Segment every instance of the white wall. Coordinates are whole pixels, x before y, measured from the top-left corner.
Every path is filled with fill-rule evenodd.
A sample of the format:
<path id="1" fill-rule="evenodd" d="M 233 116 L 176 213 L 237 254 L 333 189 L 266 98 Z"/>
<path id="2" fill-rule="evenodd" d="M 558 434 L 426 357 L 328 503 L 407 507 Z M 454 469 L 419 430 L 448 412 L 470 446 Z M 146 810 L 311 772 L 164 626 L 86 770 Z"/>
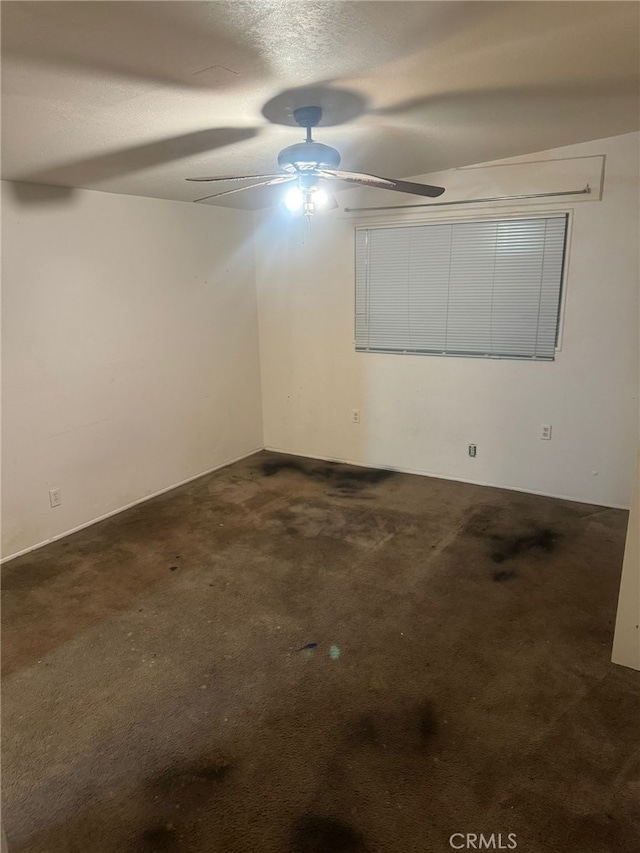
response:
<path id="1" fill-rule="evenodd" d="M 301 245 L 300 233 L 284 225 L 280 213 L 257 217 L 256 245 L 265 446 L 293 453 L 400 469 L 554 495 L 603 505 L 629 506 L 638 433 L 638 133 L 616 137 L 516 158 L 502 163 L 606 155 L 606 175 L 602 201 L 580 197 L 530 202 L 520 207 L 477 205 L 423 213 L 424 220 L 537 210 L 574 210 L 562 347 L 553 363 L 355 353 L 353 343 L 353 219 L 337 212 L 315 217 L 307 245 Z M 513 169 L 492 168 L 484 173 L 484 196 L 517 192 Z M 469 198 L 479 191 L 478 171 L 457 170 L 423 178 L 429 182 L 456 185 L 458 197 L 468 179 Z M 397 204 L 402 197 L 377 191 L 367 199 L 374 204 Z M 552 441 L 540 441 L 539 430 L 542 423 L 554 425 Z M 467 457 L 467 444 L 478 444 L 477 459 Z M 361 424 L 350 423 L 353 408 L 361 409 Z M 531 192 L 530 167 L 523 168 L 529 183 L 521 190 Z M 567 183 L 577 179 L 567 164 Z M 556 189 L 579 189 L 581 185 L 560 186 Z"/>
<path id="2" fill-rule="evenodd" d="M 80 190 L 67 197 L 43 188 L 3 184 L 2 202 L 3 384 L 3 555 L 7 556 L 77 527 L 128 504 L 262 447 L 259 359 L 251 216 L 239 211 Z M 50 509 L 48 491 L 55 487 L 61 490 L 62 506 Z"/>

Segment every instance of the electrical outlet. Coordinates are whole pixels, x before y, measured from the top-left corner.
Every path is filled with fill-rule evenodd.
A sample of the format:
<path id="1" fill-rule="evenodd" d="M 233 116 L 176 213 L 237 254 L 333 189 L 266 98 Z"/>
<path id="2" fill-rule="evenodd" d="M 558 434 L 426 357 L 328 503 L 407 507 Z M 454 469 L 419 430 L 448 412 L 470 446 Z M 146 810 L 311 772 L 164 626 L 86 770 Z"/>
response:
<path id="1" fill-rule="evenodd" d="M 542 440 L 550 440 L 552 436 L 552 425 L 541 425 L 540 438 Z"/>
<path id="2" fill-rule="evenodd" d="M 360 423 L 360 410 L 358 409 L 353 409 L 352 412 L 352 422 L 355 423 Z"/>
<path id="3" fill-rule="evenodd" d="M 61 497 L 59 488 L 54 488 L 49 491 L 50 504 L 52 508 L 57 507 L 61 505 Z"/>
<path id="4" fill-rule="evenodd" d="M 470 444 L 468 447 L 468 455 L 471 457 L 476 458 L 477 448 L 475 444 Z"/>

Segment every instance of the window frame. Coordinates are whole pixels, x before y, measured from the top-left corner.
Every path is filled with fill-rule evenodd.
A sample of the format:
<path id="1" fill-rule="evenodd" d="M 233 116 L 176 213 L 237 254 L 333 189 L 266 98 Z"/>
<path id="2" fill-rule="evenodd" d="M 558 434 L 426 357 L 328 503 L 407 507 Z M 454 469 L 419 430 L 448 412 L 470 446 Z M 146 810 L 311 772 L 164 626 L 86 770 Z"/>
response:
<path id="1" fill-rule="evenodd" d="M 459 358 L 543 363 L 552 364 L 563 347 L 565 316 L 569 276 L 574 208 L 563 207 L 559 208 L 532 209 L 524 206 L 518 210 L 500 211 L 495 210 L 455 212 L 438 211 L 438 215 L 428 214 L 416 217 L 415 210 L 408 216 L 381 219 L 377 217 L 360 218 L 354 223 L 352 244 L 353 258 L 353 337 L 352 344 L 357 354 L 376 355 Z M 359 350 L 355 349 L 356 341 L 356 255 L 355 248 L 357 231 L 366 230 L 410 227 L 418 225 L 450 225 L 484 221 L 543 219 L 566 215 L 566 228 L 556 334 L 556 340 L 553 359 L 497 355 L 482 356 L 475 354 L 401 351 L 391 351 L 387 352 Z"/>

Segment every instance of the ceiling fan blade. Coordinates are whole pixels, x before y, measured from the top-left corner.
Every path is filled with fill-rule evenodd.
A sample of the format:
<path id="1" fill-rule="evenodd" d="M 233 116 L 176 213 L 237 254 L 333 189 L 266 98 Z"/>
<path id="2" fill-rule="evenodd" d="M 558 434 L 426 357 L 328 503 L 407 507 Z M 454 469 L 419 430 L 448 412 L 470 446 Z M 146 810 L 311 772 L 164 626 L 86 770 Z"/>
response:
<path id="1" fill-rule="evenodd" d="M 218 177 L 208 177 L 186 178 L 185 180 L 193 182 L 210 182 L 233 181 L 237 181 L 251 179 L 270 179 L 283 177 L 282 173 L 277 174 L 265 175 L 228 176 Z"/>
<path id="2" fill-rule="evenodd" d="M 338 180 L 359 185 L 430 197 L 437 197 L 444 193 L 444 188 L 424 184 L 380 177 L 368 174 L 322 169 L 317 172 L 322 176 L 331 179 Z"/>
<path id="3" fill-rule="evenodd" d="M 281 175 L 274 179 L 253 184 L 239 187 L 197 199 L 193 202 L 201 202 L 210 199 L 225 196 L 232 194 L 259 187 L 285 183 L 297 180 L 297 176 Z"/>

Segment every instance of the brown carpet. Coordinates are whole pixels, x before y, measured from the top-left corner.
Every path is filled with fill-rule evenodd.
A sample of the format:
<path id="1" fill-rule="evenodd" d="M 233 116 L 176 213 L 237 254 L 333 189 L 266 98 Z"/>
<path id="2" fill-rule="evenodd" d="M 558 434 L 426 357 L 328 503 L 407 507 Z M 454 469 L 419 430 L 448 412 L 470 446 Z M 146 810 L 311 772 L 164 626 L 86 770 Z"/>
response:
<path id="1" fill-rule="evenodd" d="M 3 570 L 3 789 L 5 826 L 11 853 L 437 853 L 451 850 L 452 833 L 472 833 L 495 845 L 507 849 L 511 832 L 521 853 L 596 853 L 640 850 L 639 790 L 640 674 L 609 663 L 627 513 L 471 485 L 261 453 L 7 564 Z"/>

